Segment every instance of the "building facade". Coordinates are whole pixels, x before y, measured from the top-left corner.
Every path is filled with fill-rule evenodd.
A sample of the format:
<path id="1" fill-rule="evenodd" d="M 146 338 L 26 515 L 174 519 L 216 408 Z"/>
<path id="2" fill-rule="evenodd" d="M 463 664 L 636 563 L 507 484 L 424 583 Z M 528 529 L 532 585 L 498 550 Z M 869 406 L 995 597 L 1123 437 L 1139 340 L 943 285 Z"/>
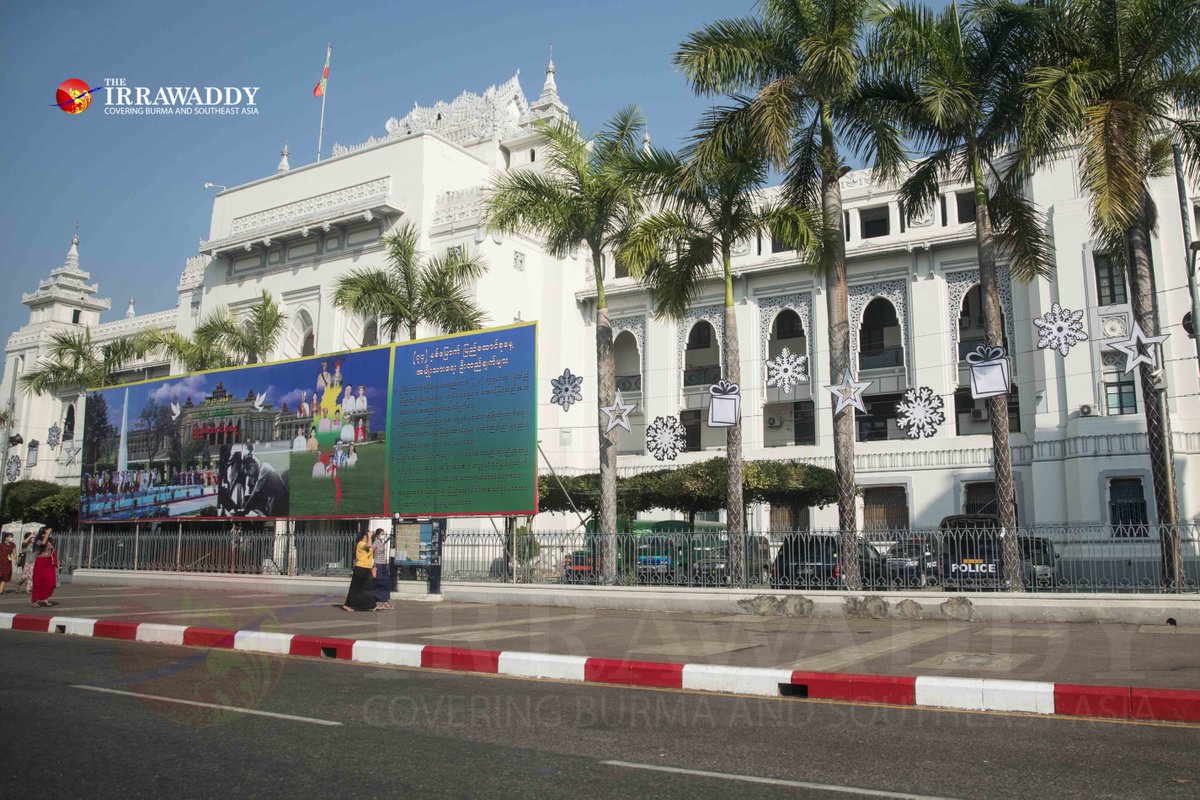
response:
<path id="1" fill-rule="evenodd" d="M 13 395 L 18 476 L 78 481 L 80 397 L 34 398 L 12 388 L 14 379 L 46 356 L 53 331 L 90 329 L 97 342 L 154 326 L 191 334 L 202 315 L 219 306 L 245 310 L 267 290 L 287 312 L 289 326 L 274 358 L 288 358 L 373 345 L 381 339 L 380 323 L 333 307 L 335 280 L 353 268 L 385 266 L 383 238 L 404 220 L 416 226 L 427 253 L 459 248 L 483 256 L 490 268 L 473 288 L 492 326 L 536 319 L 540 326 L 539 436 L 545 457 L 557 471 L 596 470 L 595 284 L 587 251 L 553 259 L 534 238 L 490 233 L 480 223 L 480 202 L 492 177 L 505 170 L 542 169 L 535 119 L 567 119 L 550 63 L 538 99 L 528 102 L 518 79 L 388 120 L 384 135 L 355 146 L 334 145 L 332 158 L 292 170 L 285 152 L 275 174 L 216 194 L 208 234 L 180 273 L 176 308 L 153 313 L 99 323 L 110 306 L 82 268 L 76 238 L 63 265 L 23 298 L 31 317 L 8 341 L 1 397 Z M 923 216 L 904 215 L 893 186 L 875 184 L 866 170 L 843 177 L 852 346 L 867 413 L 857 415 L 856 469 L 865 527 L 929 527 L 948 514 L 987 511 L 995 499 L 986 401 L 972 399 L 967 356 L 983 341 L 972 193 L 965 185 L 947 185 L 937 206 Z M 1129 338 L 1133 323 L 1127 277 L 1095 247 L 1074 158 L 1069 154 L 1036 174 L 1027 189 L 1048 220 L 1057 265 L 1051 281 L 1011 282 L 1001 269 L 1001 293 L 1012 386 L 1009 408 L 1017 507 L 1021 523 L 1113 525 L 1156 521 L 1146 443 L 1142 387 L 1109 343 Z M 742 360 L 741 413 L 746 459 L 796 458 L 833 468 L 833 436 L 824 281 L 766 233 L 737 247 L 732 264 Z M 644 445 L 646 426 L 657 417 L 678 416 L 687 433 L 682 463 L 723 453 L 724 429 L 708 427 L 709 386 L 719 379 L 723 291 L 716 276 L 680 324 L 655 318 L 648 293 L 607 256 L 605 288 L 614 329 L 618 388 L 635 409 L 618 445 L 622 474 L 661 466 Z M 1171 413 L 1180 521 L 1200 522 L 1200 388 L 1195 349 L 1180 324 L 1189 307 L 1183 238 L 1173 177 L 1151 185 L 1160 213 L 1153 246 L 1158 310 L 1165 340 L 1163 380 Z M 1035 321 L 1056 306 L 1079 312 L 1088 338 L 1064 349 L 1041 348 Z M 906 391 L 923 389 L 924 402 L 941 403 L 945 421 L 913 439 L 902 425 Z M 794 521 L 763 507 L 751 513 L 750 526 L 834 525 L 837 511 L 831 506 Z M 567 369 L 584 377 L 582 401 L 565 410 L 551 402 L 550 378 Z M 172 365 L 152 360 L 129 366 L 129 378 L 165 376 Z M 1200 230 L 1200 188 L 1192 186 L 1189 208 Z M 775 370 L 781 363 L 792 380 L 784 392 Z"/>

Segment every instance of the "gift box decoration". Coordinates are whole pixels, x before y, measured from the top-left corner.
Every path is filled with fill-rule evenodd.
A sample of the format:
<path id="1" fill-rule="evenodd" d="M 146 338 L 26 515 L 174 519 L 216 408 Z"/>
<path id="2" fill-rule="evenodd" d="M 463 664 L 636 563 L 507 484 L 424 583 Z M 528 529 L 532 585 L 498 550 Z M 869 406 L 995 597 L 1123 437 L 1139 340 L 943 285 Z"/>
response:
<path id="1" fill-rule="evenodd" d="M 978 399 L 1007 394 L 1010 388 L 1010 379 L 1009 364 L 1003 347 L 995 346 L 981 345 L 965 356 L 970 372 L 972 398 Z"/>
<path id="2" fill-rule="evenodd" d="M 710 402 L 708 423 L 710 427 L 731 427 L 737 425 L 740 414 L 740 388 L 738 384 L 722 380 L 709 386 Z"/>

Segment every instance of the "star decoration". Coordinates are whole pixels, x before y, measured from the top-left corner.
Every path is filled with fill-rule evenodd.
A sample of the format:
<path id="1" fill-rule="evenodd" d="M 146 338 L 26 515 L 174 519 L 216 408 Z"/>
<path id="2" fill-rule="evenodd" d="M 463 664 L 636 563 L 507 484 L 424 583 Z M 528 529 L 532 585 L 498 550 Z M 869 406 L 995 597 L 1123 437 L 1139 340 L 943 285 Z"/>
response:
<path id="1" fill-rule="evenodd" d="M 872 381 L 859 382 L 855 381 L 848 367 L 843 374 L 841 383 L 824 386 L 826 390 L 833 394 L 837 401 L 834 413 L 839 415 L 847 406 L 851 406 L 865 414 L 867 413 L 861 394 L 871 385 Z"/>
<path id="2" fill-rule="evenodd" d="M 1089 339 L 1082 323 L 1083 310 L 1074 311 L 1062 308 L 1059 303 L 1054 302 L 1051 310 L 1042 316 L 1033 320 L 1034 326 L 1038 328 L 1039 338 L 1037 346 L 1042 349 L 1055 349 L 1063 356 L 1067 356 L 1070 348 L 1079 342 Z"/>
<path id="3" fill-rule="evenodd" d="M 614 401 L 612 405 L 600 408 L 600 412 L 608 417 L 605 433 L 610 433 L 614 427 L 622 427 L 627 431 L 631 431 L 628 419 L 628 415 L 634 410 L 636 404 L 625 404 L 619 389 L 615 393 Z"/>
<path id="4" fill-rule="evenodd" d="M 580 389 L 583 380 L 582 376 L 573 375 L 568 367 L 560 377 L 551 379 L 553 391 L 552 403 L 559 405 L 567 412 L 573 403 L 582 401 L 582 395 Z"/>
<path id="5" fill-rule="evenodd" d="M 69 466 L 74 464 L 77 456 L 81 452 L 82 448 L 73 444 L 70 444 L 64 448 L 65 464 Z"/>
<path id="6" fill-rule="evenodd" d="M 1146 336 L 1139 324 L 1135 321 L 1133 325 L 1133 330 L 1129 339 L 1116 342 L 1109 342 L 1107 346 L 1126 355 L 1126 365 L 1123 373 L 1128 374 L 1140 363 L 1145 363 L 1152 369 L 1158 368 L 1157 354 L 1152 345 L 1161 344 L 1170 334 L 1162 334 L 1155 336 Z"/>

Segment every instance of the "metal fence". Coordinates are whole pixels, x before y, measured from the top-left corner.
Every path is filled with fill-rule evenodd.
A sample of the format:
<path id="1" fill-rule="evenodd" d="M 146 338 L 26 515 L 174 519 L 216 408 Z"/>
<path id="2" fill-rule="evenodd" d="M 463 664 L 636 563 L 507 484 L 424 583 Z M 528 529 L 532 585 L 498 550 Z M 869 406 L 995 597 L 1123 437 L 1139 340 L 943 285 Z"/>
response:
<path id="1" fill-rule="evenodd" d="M 618 533 L 614 539 L 584 532 L 449 532 L 444 539 L 442 580 L 582 585 L 605 582 L 600 569 L 606 547 L 615 547 L 618 585 L 825 590 L 845 589 L 844 556 L 837 530 L 748 532 L 732 550 L 727 533 L 681 531 Z M 290 532 L 185 526 L 178 528 L 100 529 L 55 533 L 61 566 L 66 572 L 78 568 L 181 571 L 202 573 L 348 576 L 352 571 L 355 530 Z M 1047 592 L 1127 592 L 1200 591 L 1200 525 L 1060 526 L 1023 527 L 1016 531 L 1022 583 L 1025 589 Z M 854 554 L 865 590 L 1009 591 L 1002 535 L 987 528 L 951 531 L 910 529 L 859 533 Z M 1178 584 L 1170 571 L 1175 536 L 1180 554 Z M 730 555 L 737 555 L 741 569 L 732 568 Z"/>

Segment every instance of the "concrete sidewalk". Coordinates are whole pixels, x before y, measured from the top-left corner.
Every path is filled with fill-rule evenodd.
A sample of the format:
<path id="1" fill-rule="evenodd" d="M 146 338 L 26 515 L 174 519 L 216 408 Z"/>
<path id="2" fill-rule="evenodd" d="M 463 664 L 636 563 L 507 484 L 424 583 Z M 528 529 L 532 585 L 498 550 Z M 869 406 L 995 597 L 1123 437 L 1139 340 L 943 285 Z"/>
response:
<path id="1" fill-rule="evenodd" d="M 385 642 L 658 662 L 679 662 L 822 672 L 848 672 L 893 675 L 933 675 L 1200 690 L 1200 627 L 1074 624 L 835 619 L 533 607 L 446 602 L 438 604 L 396 601 L 396 610 L 367 614 L 348 613 L 339 609 L 345 591 L 323 596 L 300 596 L 247 591 L 227 592 L 67 585 L 56 591 L 54 608 L 30 608 L 27 595 L 0 596 L 0 612 L 158 623 L 233 630 L 256 630 Z"/>

